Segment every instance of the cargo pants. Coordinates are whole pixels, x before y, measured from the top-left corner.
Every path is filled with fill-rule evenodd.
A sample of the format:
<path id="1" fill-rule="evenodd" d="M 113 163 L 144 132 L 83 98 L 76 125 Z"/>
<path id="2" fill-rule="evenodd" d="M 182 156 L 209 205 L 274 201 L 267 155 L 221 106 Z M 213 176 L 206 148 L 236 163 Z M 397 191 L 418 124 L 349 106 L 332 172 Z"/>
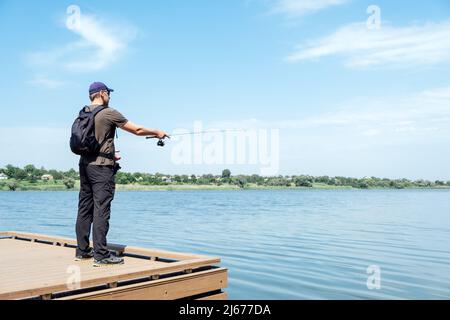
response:
<path id="1" fill-rule="evenodd" d="M 80 164 L 79 170 L 80 176 L 80 186 L 78 212 L 76 226 L 77 244 L 76 254 L 80 254 L 88 252 L 89 248 L 89 239 L 92 225 L 94 255 L 94 259 L 99 260 L 109 257 L 110 254 L 107 248 L 107 235 L 109 228 L 109 224 L 111 209 L 111 203 L 114 198 L 115 188 L 115 175 L 116 171 L 114 166 L 108 166 Z"/>

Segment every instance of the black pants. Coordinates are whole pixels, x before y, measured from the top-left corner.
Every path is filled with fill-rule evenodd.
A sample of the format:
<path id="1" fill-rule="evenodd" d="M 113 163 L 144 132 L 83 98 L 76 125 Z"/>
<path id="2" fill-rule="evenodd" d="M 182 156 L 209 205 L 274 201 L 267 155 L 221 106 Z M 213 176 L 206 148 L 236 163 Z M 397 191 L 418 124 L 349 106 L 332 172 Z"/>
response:
<path id="1" fill-rule="evenodd" d="M 77 243 L 78 241 L 77 254 L 87 252 L 89 248 L 89 239 L 92 225 L 94 252 L 94 258 L 98 260 L 109 257 L 109 252 L 107 248 L 107 242 L 106 238 L 109 228 L 109 223 L 111 207 L 111 203 L 114 197 L 115 187 L 115 171 L 113 166 L 85 165 L 80 163 L 80 186 L 78 215 L 76 225 Z"/>

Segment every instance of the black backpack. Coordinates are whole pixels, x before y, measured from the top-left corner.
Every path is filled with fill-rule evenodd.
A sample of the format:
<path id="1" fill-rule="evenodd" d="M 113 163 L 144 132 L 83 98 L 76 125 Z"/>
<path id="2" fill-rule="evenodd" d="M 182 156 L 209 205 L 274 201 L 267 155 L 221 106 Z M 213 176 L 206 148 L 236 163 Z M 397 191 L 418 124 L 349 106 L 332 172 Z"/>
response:
<path id="1" fill-rule="evenodd" d="M 93 110 L 95 111 L 87 111 L 87 105 L 79 112 L 79 116 L 75 120 L 73 124 L 71 132 L 70 145 L 72 152 L 78 155 L 83 156 L 100 156 L 105 157 L 110 159 L 113 158 L 113 155 L 100 153 L 101 146 L 106 142 L 106 138 L 101 145 L 96 139 L 95 134 L 95 117 L 98 113 L 107 108 L 108 107 L 102 106 L 98 107 Z"/>

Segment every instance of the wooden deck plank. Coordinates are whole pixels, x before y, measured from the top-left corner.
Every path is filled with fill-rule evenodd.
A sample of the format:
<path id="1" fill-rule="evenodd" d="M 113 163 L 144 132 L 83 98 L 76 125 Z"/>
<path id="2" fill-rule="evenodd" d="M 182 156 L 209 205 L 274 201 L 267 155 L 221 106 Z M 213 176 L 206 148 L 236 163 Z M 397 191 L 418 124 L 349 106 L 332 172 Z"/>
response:
<path id="1" fill-rule="evenodd" d="M 149 249 L 141 248 L 130 246 L 126 246 L 124 252 L 127 253 L 148 256 L 179 260 L 187 260 L 195 258 L 206 258 L 207 256 L 195 254 L 186 254 L 154 249 Z M 19 232 L 11 231 L 6 232 L 2 232 L 9 236 L 13 236 L 28 239 L 35 239 L 44 241 L 55 242 L 71 245 L 77 245 L 76 240 L 68 238 L 42 235 L 38 234 Z"/>
<path id="2" fill-rule="evenodd" d="M 112 277 L 133 272 L 145 270 L 155 270 L 154 274 L 159 274 L 158 270 L 161 270 L 162 265 L 143 266 L 137 265 L 130 267 L 126 258 L 125 264 L 126 268 L 119 266 L 108 267 L 108 271 L 93 267 L 92 262 L 86 263 L 82 266 L 76 263 L 68 266 L 64 265 L 52 268 L 43 269 L 39 268 L 33 272 L 26 272 L 29 270 L 24 270 L 14 273 L 8 272 L 8 277 L 0 277 L 1 284 L 0 293 L 2 293 L 3 289 L 8 290 L 34 286 L 38 286 L 44 283 L 48 285 L 52 284 L 55 285 L 67 280 L 76 269 L 78 266 L 82 280 L 87 281 L 96 279 L 101 276 L 105 277 L 107 276 Z M 1 272 L 4 271 L 0 268 Z"/>
<path id="3" fill-rule="evenodd" d="M 207 292 L 216 291 L 227 287 L 227 270 L 223 268 L 213 269 L 214 270 L 203 271 L 191 274 L 178 276 L 120 287 L 81 294 L 62 298 L 57 300 L 167 300 L 178 299 L 193 296 Z"/>
<path id="4" fill-rule="evenodd" d="M 76 262 L 74 258 L 75 253 L 74 249 L 61 247 L 54 247 L 47 245 L 43 245 L 35 243 L 23 243 L 19 241 L 7 239 L 2 239 L 0 242 L 0 250 L 6 261 L 14 260 L 13 264 L 7 263 L 3 263 L 0 267 L 4 274 L 8 274 L 9 271 L 21 273 L 25 275 L 36 273 L 40 273 L 51 268 L 59 268 L 74 265 L 90 267 L 93 260 Z M 153 266 L 164 266 L 168 263 L 141 259 L 129 257 L 125 257 L 126 263 L 124 269 L 136 266 L 150 265 Z M 0 280 L 2 276 L 0 273 Z"/>
<path id="5" fill-rule="evenodd" d="M 55 292 L 66 291 L 67 287 L 66 283 L 68 275 L 62 272 L 58 274 L 59 279 L 52 279 L 48 281 L 38 281 L 34 283 L 27 282 L 13 287 L 5 288 L 5 290 L 1 289 L 0 294 L 0 299 L 15 299 L 46 294 Z M 130 272 L 130 270 L 123 272 L 123 270 L 117 270 L 116 274 L 109 273 L 106 277 L 104 274 L 98 275 L 82 276 L 80 284 L 80 288 L 85 288 L 115 282 L 142 278 L 157 274 L 165 274 L 178 271 L 184 268 L 184 264 L 180 266 L 173 266 L 153 269 L 145 268 L 136 269 Z M 201 261 L 197 261 L 189 264 L 191 265 L 195 264 L 199 267 L 203 265 L 210 265 Z M 110 268 L 121 268 L 119 266 L 118 265 Z"/>
<path id="6" fill-rule="evenodd" d="M 81 276 L 80 288 L 84 288 L 127 280 L 135 279 L 181 271 L 199 267 L 220 264 L 220 258 L 193 255 L 200 258 L 192 258 L 170 263 L 125 256 L 125 264 L 110 267 L 94 268 L 91 261 L 74 261 L 75 248 L 48 245 L 43 243 L 9 239 L 0 239 L 0 252 L 4 258 L 0 266 L 0 299 L 15 299 L 48 294 L 67 290 L 66 282 L 70 275 L 67 268 L 75 267 L 79 268 Z M 31 234 L 8 232 L 7 236 L 16 235 L 30 237 Z M 39 236 L 41 240 L 55 240 L 55 237 Z M 184 254 L 183 258 L 192 256 Z M 149 250 L 154 253 L 159 250 Z"/>
<path id="7" fill-rule="evenodd" d="M 30 272 L 29 275 L 19 278 L 14 279 L 15 276 L 20 277 L 24 273 L 9 274 L 9 276 L 12 280 L 2 277 L 2 286 L 0 293 L 4 291 L 3 288 L 10 289 L 23 284 L 29 286 L 43 282 L 48 282 L 61 283 L 62 279 L 66 281 L 70 275 L 70 271 L 80 266 L 76 264 L 66 266 L 62 266 L 57 268 L 47 269 L 40 269 L 35 272 Z M 91 279 L 95 279 L 100 276 L 105 277 L 107 276 L 112 277 L 123 274 L 144 270 L 155 270 L 155 273 L 163 267 L 159 266 L 134 266 L 125 268 L 127 261 L 125 264 L 120 266 L 112 266 L 107 268 L 110 270 L 103 270 L 108 267 L 100 268 L 96 268 L 91 265 L 93 264 L 86 264 L 79 268 L 82 280 L 87 281 Z M 105 282 L 109 283 L 108 278 Z M 26 272 L 29 270 L 25 270 L 22 272 Z"/>
<path id="8" fill-rule="evenodd" d="M 74 266 L 79 267 L 82 277 L 87 280 L 98 277 L 100 275 L 107 275 L 112 276 L 117 275 L 118 272 L 123 273 L 133 272 L 139 270 L 143 267 L 147 269 L 153 268 L 157 269 L 167 265 L 167 263 L 133 258 L 129 257 L 125 257 L 125 264 L 120 266 L 118 271 L 115 267 L 109 268 L 92 268 L 92 261 L 74 261 L 74 250 L 70 248 L 56 247 L 34 243 L 28 243 L 16 240 L 2 239 L 0 242 L 0 252 L 14 251 L 18 258 L 9 257 L 0 266 L 0 293 L 16 288 L 30 287 L 43 283 L 59 283 L 69 277 L 67 269 Z"/>

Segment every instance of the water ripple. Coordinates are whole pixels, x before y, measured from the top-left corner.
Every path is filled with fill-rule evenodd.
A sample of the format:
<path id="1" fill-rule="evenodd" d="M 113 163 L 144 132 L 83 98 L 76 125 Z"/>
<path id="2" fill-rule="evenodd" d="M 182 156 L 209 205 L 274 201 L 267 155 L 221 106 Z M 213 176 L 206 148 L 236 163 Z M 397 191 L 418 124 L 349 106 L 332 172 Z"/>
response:
<path id="1" fill-rule="evenodd" d="M 341 190 L 283 190 L 257 191 L 244 191 L 134 192 L 117 193 L 111 217 L 110 241 L 131 245 L 197 253 L 221 257 L 223 266 L 229 268 L 229 294 L 231 299 L 450 299 L 450 214 L 450 191 L 386 190 L 363 191 Z M 78 194 L 74 192 L 5 192 L 0 194 L 0 229 L 33 232 L 73 237 Z M 381 269 L 381 289 L 369 291 L 367 268 L 373 264 Z"/>

